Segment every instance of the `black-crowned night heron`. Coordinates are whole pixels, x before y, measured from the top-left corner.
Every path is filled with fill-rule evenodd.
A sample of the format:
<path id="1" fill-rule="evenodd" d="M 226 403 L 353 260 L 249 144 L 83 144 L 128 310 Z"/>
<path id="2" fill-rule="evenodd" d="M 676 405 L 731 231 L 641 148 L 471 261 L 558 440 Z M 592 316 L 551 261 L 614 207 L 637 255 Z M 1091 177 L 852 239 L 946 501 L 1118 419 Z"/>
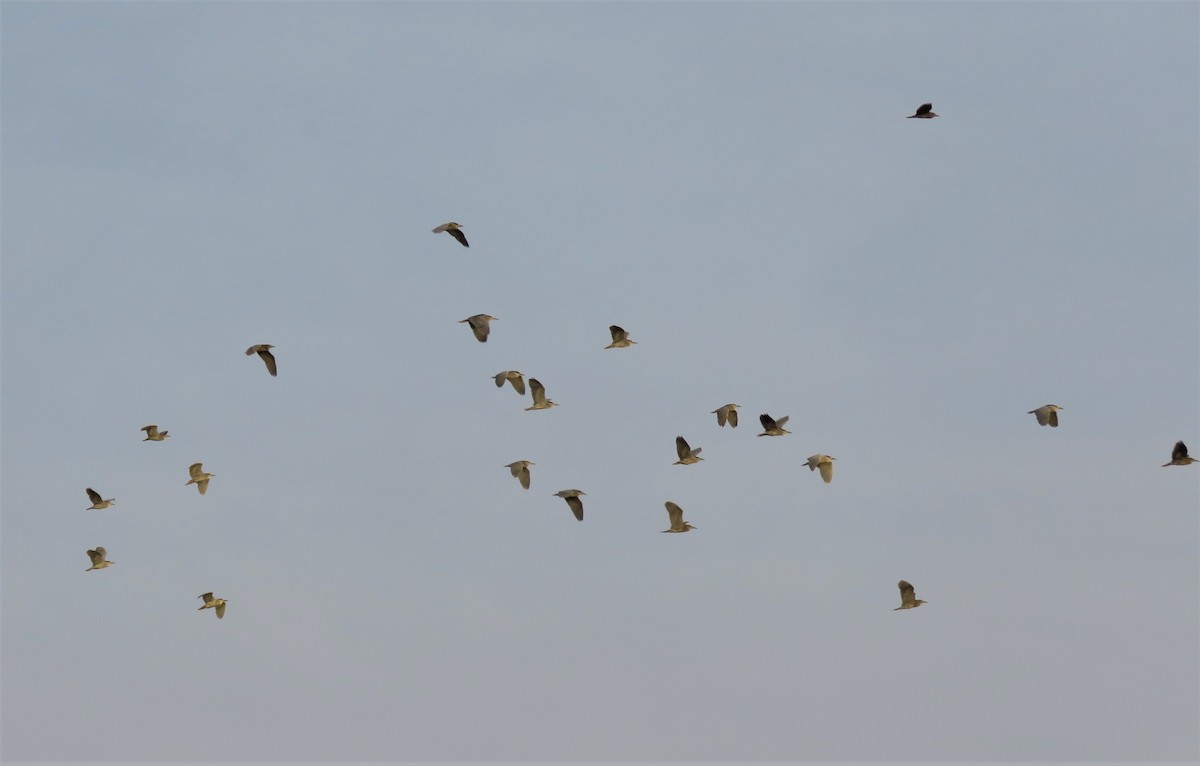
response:
<path id="1" fill-rule="evenodd" d="M 464 247 L 470 247 L 459 223 L 453 222 L 447 222 L 433 229 L 433 233 L 447 233 L 451 235 Z"/>
<path id="2" fill-rule="evenodd" d="M 519 460 L 506 466 L 510 471 L 513 477 L 518 479 L 522 487 L 527 490 L 530 489 L 531 475 L 528 467 L 536 464 L 528 460 Z"/>
<path id="3" fill-rule="evenodd" d="M 819 469 L 821 477 L 825 483 L 830 483 L 833 477 L 834 467 L 832 461 L 837 459 L 830 456 L 822 454 L 811 455 L 807 460 L 807 464 L 811 471 Z"/>
<path id="4" fill-rule="evenodd" d="M 86 488 L 87 495 L 92 502 L 92 505 L 86 510 L 95 509 L 103 509 L 115 504 L 115 499 L 103 499 L 100 494 L 91 488 Z"/>
<path id="5" fill-rule="evenodd" d="M 666 501 L 665 506 L 669 516 L 670 526 L 669 530 L 663 530 L 663 533 L 683 533 L 697 528 L 688 523 L 683 520 L 683 509 L 672 501 Z"/>
<path id="6" fill-rule="evenodd" d="M 222 598 L 214 598 L 212 592 L 208 592 L 197 597 L 204 600 L 204 605 L 198 609 L 201 610 L 211 608 L 215 609 L 216 615 L 219 619 L 223 619 L 227 600 Z"/>
<path id="7" fill-rule="evenodd" d="M 1183 441 L 1177 441 L 1173 448 L 1170 462 L 1161 466 L 1164 467 L 1175 465 L 1188 465 L 1196 462 L 1200 462 L 1196 459 L 1189 456 L 1187 447 Z"/>
<path id="8" fill-rule="evenodd" d="M 760 422 L 765 431 L 757 436 L 779 436 L 791 433 L 782 427 L 788 422 L 790 416 L 785 416 L 777 420 L 765 413 L 760 415 Z"/>
<path id="9" fill-rule="evenodd" d="M 914 586 L 902 579 L 898 584 L 901 595 L 902 605 L 892 611 L 915 608 L 927 602 L 923 600 L 916 599 Z"/>
<path id="10" fill-rule="evenodd" d="M 698 456 L 702 448 L 691 449 L 687 442 L 682 436 L 677 436 L 676 441 L 676 448 L 678 459 L 674 464 L 677 465 L 687 465 L 694 464 L 704 459 Z"/>
<path id="11" fill-rule="evenodd" d="M 530 378 L 529 383 L 533 405 L 524 409 L 527 411 L 548 409 L 558 405 L 552 401 L 547 399 L 544 386 L 536 379 Z"/>
<path id="12" fill-rule="evenodd" d="M 468 323 L 476 338 L 480 342 L 486 342 L 490 331 L 490 321 L 496 321 L 498 318 L 485 314 L 477 314 L 463 320 L 459 320 L 459 323 Z"/>
<path id="13" fill-rule="evenodd" d="M 915 118 L 930 119 L 938 116 L 937 114 L 932 112 L 932 103 L 925 103 L 918 107 L 914 115 L 910 115 L 909 118 Z"/>
<path id="14" fill-rule="evenodd" d="M 738 416 L 737 409 L 740 405 L 731 403 L 723 406 L 713 412 L 717 417 L 718 426 L 724 427 L 728 423 L 732 427 L 736 428 L 738 424 Z"/>
<path id="15" fill-rule="evenodd" d="M 612 342 L 604 349 L 617 348 L 626 348 L 637 343 L 628 338 L 628 332 L 616 325 L 609 326 Z"/>
<path id="16" fill-rule="evenodd" d="M 583 505 L 580 496 L 585 495 L 585 492 L 575 489 L 561 490 L 553 495 L 564 499 L 578 521 L 583 521 Z"/>
<path id="17" fill-rule="evenodd" d="M 511 383 L 512 387 L 519 395 L 523 396 L 526 392 L 525 382 L 521 372 L 509 370 L 498 373 L 494 376 L 495 385 L 501 389 L 506 381 Z"/>
<path id="18" fill-rule="evenodd" d="M 1055 428 L 1059 425 L 1057 412 L 1065 408 L 1053 404 L 1048 404 L 1026 413 L 1028 414 L 1034 414 L 1040 426 L 1044 426 L 1048 425 Z"/>
<path id="19" fill-rule="evenodd" d="M 142 441 L 162 441 L 169 437 L 169 431 L 159 431 L 157 425 L 152 424 L 139 429 L 147 433 L 147 437 Z"/>
<path id="20" fill-rule="evenodd" d="M 277 376 L 277 367 L 275 358 L 269 350 L 275 346 L 269 344 L 257 344 L 248 348 L 245 353 L 248 356 L 256 354 L 261 358 L 271 376 Z"/>
<path id="21" fill-rule="evenodd" d="M 87 571 L 105 568 L 116 563 L 106 560 L 106 550 L 103 546 L 98 546 L 94 549 L 88 550 L 87 553 L 92 565 Z"/>
<path id="22" fill-rule="evenodd" d="M 209 479 L 216 475 L 202 471 L 202 463 L 197 462 L 189 466 L 190 480 L 184 484 L 186 485 L 196 484 L 200 494 L 204 496 L 208 487 Z"/>

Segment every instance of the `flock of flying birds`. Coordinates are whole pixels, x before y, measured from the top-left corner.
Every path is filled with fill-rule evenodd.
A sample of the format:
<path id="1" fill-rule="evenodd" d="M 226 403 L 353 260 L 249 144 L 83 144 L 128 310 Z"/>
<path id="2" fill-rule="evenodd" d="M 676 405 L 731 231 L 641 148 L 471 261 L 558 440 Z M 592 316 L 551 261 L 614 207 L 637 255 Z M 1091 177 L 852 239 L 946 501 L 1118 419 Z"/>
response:
<path id="1" fill-rule="evenodd" d="M 545 410 L 559 405 L 547 398 L 544 384 L 532 377 L 527 380 L 532 403 L 525 411 Z M 478 342 L 487 342 L 490 332 L 490 323 L 498 319 L 488 314 L 477 314 L 459 321 L 468 325 Z M 833 479 L 835 457 L 816 453 L 806 459 L 810 471 L 819 471 L 823 482 L 830 483 Z M 682 533 L 698 529 L 683 519 L 683 508 L 668 500 L 665 505 L 671 527 L 663 533 Z M 691 465 L 702 461 L 701 448 L 692 448 L 682 436 L 676 436 L 677 465 Z M 507 382 L 522 397 L 526 392 L 526 379 L 520 371 L 506 370 L 494 375 L 495 386 L 502 388 Z M 583 521 L 584 510 L 581 498 L 587 494 L 579 489 L 566 489 L 552 494 L 563 499 L 578 521 Z M 1059 424 L 1058 412 L 1065 408 L 1055 404 L 1047 404 L 1030 411 L 1039 425 L 1057 428 Z M 790 417 L 773 418 L 764 412 L 758 417 L 764 431 L 757 436 L 783 436 L 791 433 L 784 428 Z M 277 364 L 270 344 L 256 344 L 244 351 L 247 356 L 258 354 L 271 376 L 277 376 Z M 719 427 L 737 428 L 739 404 L 729 403 L 713 411 Z M 195 484 L 201 496 L 206 493 L 209 481 L 215 474 L 204 472 L 202 463 L 196 462 L 189 467 L 190 480 L 184 486 Z M 526 490 L 530 489 L 532 460 L 519 460 L 505 466 Z M 916 598 L 914 586 L 902 579 L 898 584 L 902 604 L 894 610 L 915 608 L 927 602 Z M 636 344 L 627 331 L 618 325 L 611 325 L 609 329 L 612 341 L 605 349 L 629 348 Z M 1185 442 L 1177 441 L 1172 450 L 1171 460 L 1162 467 L 1188 465 L 1200 461 L 1189 456 Z M 470 246 L 461 224 L 451 221 L 438 226 L 431 231 L 452 235 L 464 248 Z M 116 562 L 107 561 L 107 551 L 103 546 L 86 551 L 92 565 L 87 571 L 107 568 Z M 204 602 L 200 610 L 213 608 L 218 618 L 223 618 L 227 601 L 208 592 L 199 596 Z M 91 487 L 85 489 L 92 504 L 87 510 L 107 508 L 115 504 L 115 499 L 105 499 Z M 140 429 L 147 434 L 144 441 L 163 441 L 170 435 L 152 423 Z M 939 116 L 932 111 L 932 103 L 924 103 L 908 118 L 929 119 Z"/>

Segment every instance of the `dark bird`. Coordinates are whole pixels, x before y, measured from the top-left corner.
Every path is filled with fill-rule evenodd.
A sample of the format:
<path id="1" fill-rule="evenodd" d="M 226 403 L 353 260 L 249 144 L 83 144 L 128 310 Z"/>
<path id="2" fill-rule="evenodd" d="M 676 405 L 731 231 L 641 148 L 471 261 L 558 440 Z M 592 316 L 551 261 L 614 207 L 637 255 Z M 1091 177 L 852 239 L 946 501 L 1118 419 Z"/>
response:
<path id="1" fill-rule="evenodd" d="M 1049 404 L 1038 408 L 1032 411 L 1028 411 L 1027 414 L 1034 414 L 1040 426 L 1044 426 L 1049 425 L 1055 428 L 1059 426 L 1057 411 L 1064 409 L 1057 405 Z"/>
<path id="2" fill-rule="evenodd" d="M 637 343 L 628 338 L 628 332 L 616 325 L 609 326 L 612 342 L 604 349 L 615 348 L 626 348 Z"/>
<path id="3" fill-rule="evenodd" d="M 530 378 L 529 383 L 533 405 L 525 409 L 525 411 L 549 409 L 558 405 L 552 401 L 547 399 L 544 386 L 536 379 Z"/>
<path id="4" fill-rule="evenodd" d="M 1188 450 L 1184 442 L 1177 441 L 1172 451 L 1172 456 L 1170 462 L 1161 467 L 1165 467 L 1173 465 L 1187 465 L 1200 461 L 1188 455 Z"/>
<path id="5" fill-rule="evenodd" d="M 670 526 L 669 530 L 663 530 L 663 533 L 683 533 L 697 528 L 688 523 L 683 520 L 683 512 L 682 508 L 673 502 L 667 501 L 665 505 L 669 516 Z"/>
<path id="6" fill-rule="evenodd" d="M 494 321 L 498 318 L 485 314 L 477 314 L 463 320 L 459 320 L 459 323 L 468 323 L 476 338 L 480 342 L 486 342 L 490 331 L 490 321 Z"/>
<path id="7" fill-rule="evenodd" d="M 723 406 L 717 410 L 712 412 L 717 415 L 717 422 L 720 427 L 724 427 L 728 423 L 732 427 L 736 428 L 738 424 L 738 416 L 737 409 L 740 405 L 731 403 Z"/>
<path id="8" fill-rule="evenodd" d="M 531 476 L 528 466 L 535 465 L 532 461 L 526 460 L 520 460 L 506 466 L 510 471 L 513 477 L 518 479 L 522 487 L 527 490 L 530 488 Z"/>
<path id="9" fill-rule="evenodd" d="M 901 595 L 902 605 L 892 611 L 915 608 L 928 602 L 915 598 L 915 591 L 914 586 L 902 579 L 898 584 Z"/>
<path id="10" fill-rule="evenodd" d="M 270 375 L 277 376 L 277 371 L 276 360 L 269 350 L 275 346 L 268 344 L 256 344 L 247 349 L 245 353 L 248 356 L 256 354 L 263 360 Z"/>
<path id="11" fill-rule="evenodd" d="M 86 488 L 86 492 L 93 505 L 86 509 L 103 509 L 115 504 L 115 499 L 102 499 L 101 495 L 91 488 Z"/>
<path id="12" fill-rule="evenodd" d="M 105 568 L 116 563 L 106 560 L 106 549 L 101 546 L 97 546 L 97 548 L 92 550 L 88 550 L 87 553 L 92 565 L 87 571 Z"/>
<path id="13" fill-rule="evenodd" d="M 526 392 L 525 382 L 521 372 L 510 370 L 497 373 L 494 377 L 495 384 L 498 388 L 502 388 L 507 380 L 519 395 L 523 396 Z"/>
<path id="14" fill-rule="evenodd" d="M 587 494 L 577 489 L 568 489 L 553 494 L 564 499 L 578 521 L 583 521 L 583 505 L 579 496 Z"/>
<path id="15" fill-rule="evenodd" d="M 908 118 L 916 118 L 929 119 L 940 116 L 932 112 L 932 103 L 925 103 L 918 107 L 915 113 Z"/>
<path id="16" fill-rule="evenodd" d="M 694 464 L 704 459 L 698 456 L 702 448 L 691 449 L 687 441 L 681 436 L 677 436 L 676 441 L 676 446 L 677 454 L 679 459 L 673 464 L 678 465 L 687 465 Z"/>
<path id="17" fill-rule="evenodd" d="M 433 229 L 433 233 L 440 233 L 445 232 L 451 234 L 463 247 L 469 247 L 468 242 L 458 223 L 454 222 L 448 222 Z"/>
<path id="18" fill-rule="evenodd" d="M 757 436 L 778 436 L 791 433 L 782 427 L 789 421 L 789 416 L 785 416 L 777 420 L 764 413 L 760 415 L 760 422 L 765 431 Z"/>

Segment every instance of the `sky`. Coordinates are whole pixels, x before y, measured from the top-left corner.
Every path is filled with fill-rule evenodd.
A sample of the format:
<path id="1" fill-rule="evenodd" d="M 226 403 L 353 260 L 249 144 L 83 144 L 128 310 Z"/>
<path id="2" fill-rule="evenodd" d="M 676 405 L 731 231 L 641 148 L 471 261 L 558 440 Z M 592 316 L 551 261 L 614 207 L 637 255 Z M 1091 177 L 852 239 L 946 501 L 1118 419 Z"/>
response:
<path id="1" fill-rule="evenodd" d="M 1200 6 L 1194 3 L 293 3 L 8 2 L 0 7 L 0 243 L 2 247 L 0 753 L 5 762 L 429 762 L 1198 761 L 1200 754 L 1200 466 L 1160 468 L 1180 438 L 1200 454 Z M 558 407 L 540 412 L 491 376 L 513 368 L 540 380 Z M 790 436 L 757 439 L 759 413 L 789 417 Z M 497 317 L 486 345 L 457 321 L 480 312 Z M 831 485 L 804 466 L 814 452 L 838 458 Z M 703 449 L 698 465 L 674 466 L 676 435 Z M 697 530 L 664 536 L 670 499 Z M 1039 427 L 1029 409 L 1061 404 L 1060 428 Z M 528 492 L 503 467 L 521 458 L 535 461 Z M 185 484 L 193 462 L 215 475 L 205 496 Z M 208 590 L 230 602 L 224 620 L 197 608 Z M 739 428 L 718 428 L 712 410 L 742 404 Z M 896 612 L 901 578 L 928 604 Z M 100 544 L 115 566 L 88 573 L 86 550 Z M 586 491 L 580 524 L 555 491 Z M 625 327 L 637 346 L 608 350 L 610 323 Z M 246 347 L 274 344 L 276 379 Z M 471 248 L 431 228 L 457 220 Z M 86 511 L 88 486 L 117 505 Z M 163 443 L 140 441 L 150 422 L 171 433 Z M 930 100 L 938 119 L 904 119 Z"/>

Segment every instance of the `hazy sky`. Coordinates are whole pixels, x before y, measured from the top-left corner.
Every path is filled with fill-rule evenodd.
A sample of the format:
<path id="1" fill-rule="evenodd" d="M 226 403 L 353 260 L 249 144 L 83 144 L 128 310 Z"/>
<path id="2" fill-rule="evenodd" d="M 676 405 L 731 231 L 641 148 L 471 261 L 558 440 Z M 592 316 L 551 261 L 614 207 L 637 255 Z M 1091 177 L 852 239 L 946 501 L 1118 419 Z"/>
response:
<path id="1" fill-rule="evenodd" d="M 2 754 L 5 761 L 751 761 L 1174 760 L 1200 759 L 1200 466 L 1161 469 L 1178 438 L 1200 453 L 1200 68 L 1197 3 L 2 3 L 3 297 Z M 541 413 L 490 376 L 511 368 L 539 378 L 560 407 Z M 696 532 L 668 536 L 664 500 L 680 503 Z M 761 413 L 791 417 L 785 438 L 756 438 Z M 479 312 L 499 317 L 484 345 L 459 320 Z M 744 405 L 739 429 L 719 429 L 711 411 L 731 401 Z M 838 457 L 830 486 L 803 465 L 818 451 Z M 677 434 L 703 449 L 701 464 L 674 467 Z M 898 579 L 910 580 L 928 605 L 899 613 Z M 205 497 L 184 484 L 195 461 L 216 475 Z M 1040 428 L 1027 410 L 1062 404 L 1061 428 Z M 225 620 L 196 609 L 205 590 L 230 600 Z M 115 567 L 85 574 L 87 548 L 104 545 Z M 504 465 L 533 459 L 533 489 L 523 491 Z M 604 351 L 613 322 L 629 329 L 634 348 Z M 553 492 L 585 490 L 583 524 Z M 451 219 L 462 223 L 471 248 L 429 229 Z M 274 343 L 279 377 L 244 349 Z M 85 512 L 89 485 L 118 504 Z M 146 423 L 171 431 L 166 443 L 141 442 Z M 927 100 L 941 118 L 904 119 Z"/>

